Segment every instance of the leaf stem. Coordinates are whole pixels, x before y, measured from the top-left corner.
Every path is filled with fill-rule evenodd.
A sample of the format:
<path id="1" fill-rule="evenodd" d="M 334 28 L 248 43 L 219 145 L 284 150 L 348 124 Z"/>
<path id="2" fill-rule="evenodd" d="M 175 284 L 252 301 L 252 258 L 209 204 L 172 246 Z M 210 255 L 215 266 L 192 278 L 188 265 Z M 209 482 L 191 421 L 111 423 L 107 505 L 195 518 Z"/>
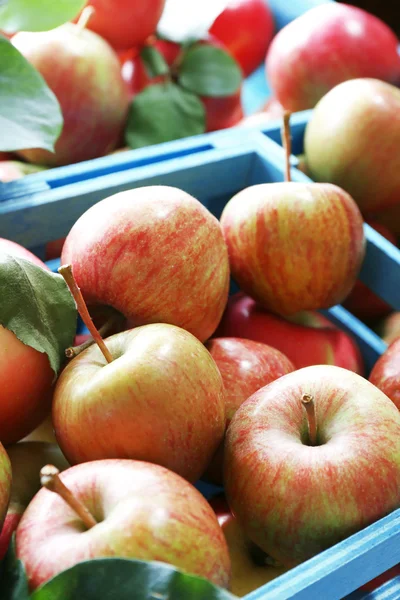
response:
<path id="1" fill-rule="evenodd" d="M 309 442 L 311 446 L 315 446 L 317 442 L 317 425 L 314 398 L 311 394 L 303 394 L 302 399 L 302 403 L 306 411 L 307 416 L 309 437 Z"/>
<path id="2" fill-rule="evenodd" d="M 289 111 L 285 111 L 283 115 L 283 124 L 282 128 L 281 133 L 282 144 L 285 152 L 285 181 L 290 183 L 291 179 L 290 165 L 291 149 L 291 144 L 290 121 L 291 114 Z"/>
<path id="3" fill-rule="evenodd" d="M 77 498 L 73 494 L 65 485 L 61 480 L 59 476 L 59 470 L 53 465 L 46 465 L 41 469 L 40 474 L 41 485 L 54 493 L 56 493 L 63 498 L 63 499 L 77 514 L 85 524 L 88 529 L 90 529 L 98 523 L 85 505 Z"/>
<path id="4" fill-rule="evenodd" d="M 77 284 L 74 278 L 71 265 L 63 265 L 57 270 L 63 277 L 66 282 L 77 305 L 78 311 L 84 323 L 95 341 L 98 345 L 106 360 L 109 364 L 113 361 L 113 357 L 104 342 L 99 332 L 92 321 L 80 289 Z"/>

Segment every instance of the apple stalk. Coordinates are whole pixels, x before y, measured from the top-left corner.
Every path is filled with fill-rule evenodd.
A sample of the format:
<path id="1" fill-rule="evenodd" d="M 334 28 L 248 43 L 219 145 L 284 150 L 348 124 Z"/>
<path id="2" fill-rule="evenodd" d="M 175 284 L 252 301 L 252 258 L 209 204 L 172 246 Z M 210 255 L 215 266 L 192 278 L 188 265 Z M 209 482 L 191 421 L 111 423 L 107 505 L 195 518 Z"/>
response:
<path id="1" fill-rule="evenodd" d="M 309 442 L 310 446 L 315 446 L 317 442 L 317 427 L 315 407 L 314 401 L 314 397 L 309 394 L 304 394 L 302 398 L 302 403 L 306 411 L 308 424 Z"/>
<path id="2" fill-rule="evenodd" d="M 285 153 L 285 181 L 290 183 L 291 179 L 290 167 L 291 147 L 291 140 L 290 123 L 291 111 L 285 111 L 283 115 L 283 125 L 281 131 L 281 135 L 282 143 Z"/>
<path id="3" fill-rule="evenodd" d="M 65 350 L 65 354 L 67 358 L 71 359 L 77 356 L 82 352 L 91 346 L 95 343 L 93 336 L 81 344 L 76 346 L 71 346 Z M 102 337 L 106 336 L 114 327 L 120 323 L 121 319 L 125 320 L 123 316 L 118 314 L 113 314 L 98 330 L 99 335 Z"/>
<path id="4" fill-rule="evenodd" d="M 80 289 L 77 284 L 74 278 L 71 265 L 63 265 L 57 270 L 63 277 L 68 286 L 75 301 L 76 302 L 78 311 L 84 323 L 88 329 L 94 340 L 97 343 L 107 362 L 110 363 L 114 360 L 111 353 L 105 344 L 99 332 L 92 321 Z"/>
<path id="5" fill-rule="evenodd" d="M 59 470 L 53 465 L 46 465 L 41 469 L 40 474 L 41 485 L 54 493 L 57 493 L 77 514 L 82 520 L 89 530 L 97 524 L 97 522 L 85 505 L 73 495 L 71 491 L 64 485 L 59 476 Z"/>
<path id="6" fill-rule="evenodd" d="M 81 14 L 77 23 L 78 32 L 83 31 L 87 26 L 90 20 L 95 12 L 95 8 L 93 6 L 87 5 L 83 10 Z"/>

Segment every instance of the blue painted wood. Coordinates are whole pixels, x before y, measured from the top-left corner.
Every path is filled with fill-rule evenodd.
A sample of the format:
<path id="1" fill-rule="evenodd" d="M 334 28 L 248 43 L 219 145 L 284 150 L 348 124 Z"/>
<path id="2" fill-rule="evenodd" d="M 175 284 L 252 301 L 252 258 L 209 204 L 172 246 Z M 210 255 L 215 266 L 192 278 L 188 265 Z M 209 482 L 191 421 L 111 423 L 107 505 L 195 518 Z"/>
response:
<path id="1" fill-rule="evenodd" d="M 334 0 L 267 0 L 268 5 L 270 6 L 274 14 L 276 27 L 279 30 L 291 21 L 300 16 L 305 12 L 319 5 L 324 4 Z"/>
<path id="2" fill-rule="evenodd" d="M 356 591 L 346 597 L 345 600 L 398 600 L 400 597 L 400 576 L 396 576 L 375 590 L 371 592 Z"/>

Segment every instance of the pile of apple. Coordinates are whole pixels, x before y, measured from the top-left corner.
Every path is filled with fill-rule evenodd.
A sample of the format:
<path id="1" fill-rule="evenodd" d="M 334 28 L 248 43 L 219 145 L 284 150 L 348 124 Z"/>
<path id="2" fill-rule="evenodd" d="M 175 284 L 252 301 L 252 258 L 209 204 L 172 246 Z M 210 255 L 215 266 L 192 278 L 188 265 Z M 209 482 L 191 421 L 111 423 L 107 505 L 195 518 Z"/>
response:
<path id="1" fill-rule="evenodd" d="M 178 188 L 159 186 L 141 187 L 106 198 L 86 211 L 73 226 L 63 246 L 59 274 L 53 273 L 26 249 L 4 239 L 0 244 L 1 323 L 0 404 L 0 486 L 1 550 L 4 554 L 15 532 L 15 551 L 25 570 L 31 592 L 84 561 L 110 557 L 164 562 L 240 594 L 246 591 L 243 580 L 255 586 L 300 563 L 400 507 L 400 415 L 396 403 L 360 374 L 359 356 L 354 343 L 315 312 L 342 302 L 354 285 L 365 254 L 364 221 L 356 201 L 342 188 L 330 183 L 298 183 L 290 182 L 288 118 L 285 114 L 286 182 L 251 186 L 239 192 L 227 203 L 219 222 L 198 200 Z M 210 505 L 193 485 L 201 478 L 224 486 L 227 506 Z M 49 413 L 54 443 L 22 442 Z M 73 346 L 77 309 L 92 336 L 82 344 Z M 242 291 L 227 301 L 231 274 Z M 236 525 L 234 540 L 224 537 L 227 521 Z"/>

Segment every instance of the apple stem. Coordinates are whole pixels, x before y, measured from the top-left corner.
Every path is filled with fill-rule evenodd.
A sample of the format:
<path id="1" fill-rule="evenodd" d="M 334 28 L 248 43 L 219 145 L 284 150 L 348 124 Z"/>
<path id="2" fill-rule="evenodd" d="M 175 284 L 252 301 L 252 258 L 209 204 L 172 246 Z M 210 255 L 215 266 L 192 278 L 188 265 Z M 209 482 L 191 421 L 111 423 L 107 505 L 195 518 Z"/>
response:
<path id="1" fill-rule="evenodd" d="M 290 165 L 291 151 L 291 144 L 290 121 L 291 114 L 289 111 L 285 111 L 283 115 L 283 126 L 281 131 L 281 135 L 282 143 L 285 153 L 285 181 L 290 183 L 291 179 Z"/>
<path id="2" fill-rule="evenodd" d="M 95 341 L 98 345 L 106 360 L 109 364 L 113 361 L 113 357 L 104 342 L 99 332 L 95 326 L 91 318 L 81 292 L 74 278 L 71 265 L 63 265 L 57 270 L 63 277 L 67 284 L 76 303 L 78 311 L 84 323 Z"/>
<path id="3" fill-rule="evenodd" d="M 311 446 L 315 446 L 317 441 L 317 427 L 314 397 L 309 394 L 304 394 L 302 397 L 302 403 L 306 411 L 308 424 L 309 440 Z"/>
<path id="4" fill-rule="evenodd" d="M 71 359 L 77 356 L 86 349 L 96 343 L 93 337 L 92 337 L 79 345 L 70 347 L 65 350 L 65 354 L 67 358 Z M 99 335 L 102 337 L 107 335 L 110 330 L 116 325 L 117 325 L 122 317 L 117 314 L 113 314 L 98 330 Z"/>
<path id="5" fill-rule="evenodd" d="M 80 32 L 84 30 L 87 26 L 89 22 L 89 21 L 95 12 L 95 8 L 91 5 L 87 6 L 83 9 L 76 26 L 78 28 L 78 32 Z"/>
<path id="6" fill-rule="evenodd" d="M 59 476 L 59 470 L 53 465 L 46 465 L 41 469 L 40 474 L 41 485 L 51 491 L 58 494 L 77 514 L 82 520 L 88 529 L 90 529 L 98 523 L 84 504 L 74 496 L 61 480 Z"/>

